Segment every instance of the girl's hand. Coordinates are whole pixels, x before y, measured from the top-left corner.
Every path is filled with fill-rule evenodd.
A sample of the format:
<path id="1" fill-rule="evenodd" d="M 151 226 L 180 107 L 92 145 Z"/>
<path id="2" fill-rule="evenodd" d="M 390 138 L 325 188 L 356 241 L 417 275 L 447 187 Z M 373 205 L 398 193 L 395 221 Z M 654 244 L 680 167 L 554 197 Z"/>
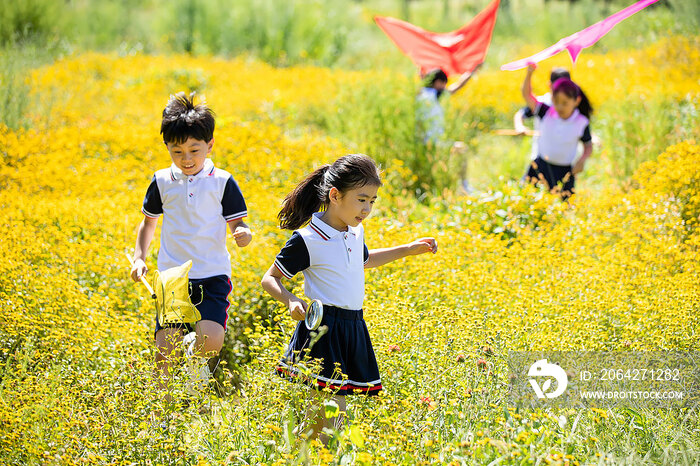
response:
<path id="1" fill-rule="evenodd" d="M 236 243 L 239 247 L 244 247 L 248 245 L 252 240 L 252 234 L 249 228 L 240 226 L 238 226 L 233 234 L 233 238 L 235 239 Z"/>
<path id="2" fill-rule="evenodd" d="M 139 281 L 141 276 L 146 274 L 148 269 L 145 263 L 142 259 L 135 259 L 133 263 L 132 268 L 130 274 L 131 277 L 135 282 Z"/>
<path id="3" fill-rule="evenodd" d="M 288 305 L 291 317 L 295 320 L 300 321 L 305 319 L 306 310 L 307 304 L 305 301 L 298 299 L 290 300 L 289 305 Z"/>
<path id="4" fill-rule="evenodd" d="M 585 162 L 585 160 L 579 159 L 575 164 L 573 168 L 572 169 L 572 175 L 577 175 L 577 174 L 582 172 L 584 168 Z"/>
<path id="5" fill-rule="evenodd" d="M 437 242 L 435 238 L 429 237 L 421 238 L 409 244 L 409 250 L 408 248 L 409 255 L 417 255 L 429 252 L 436 253 L 438 248 Z"/>
<path id="6" fill-rule="evenodd" d="M 533 62 L 528 64 L 528 73 L 532 73 L 536 70 L 537 66 L 536 63 Z"/>

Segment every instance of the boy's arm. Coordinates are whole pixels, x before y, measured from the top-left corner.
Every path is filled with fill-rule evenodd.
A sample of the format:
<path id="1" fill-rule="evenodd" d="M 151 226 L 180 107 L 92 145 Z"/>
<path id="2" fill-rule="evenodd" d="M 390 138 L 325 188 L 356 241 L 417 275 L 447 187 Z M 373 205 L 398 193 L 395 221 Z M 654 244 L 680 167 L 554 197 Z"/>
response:
<path id="1" fill-rule="evenodd" d="M 369 257 L 364 267 L 369 268 L 378 267 L 398 259 L 411 255 L 416 255 L 430 252 L 437 253 L 437 241 L 433 238 L 428 237 L 426 238 L 421 238 L 411 243 L 387 248 L 369 250 Z"/>
<path id="2" fill-rule="evenodd" d="M 520 108 L 515 114 L 513 120 L 514 125 L 514 129 L 519 132 L 524 134 L 528 128 L 524 123 L 524 114 L 525 112 L 523 108 Z"/>
<path id="3" fill-rule="evenodd" d="M 537 103 L 538 103 L 535 97 L 532 92 L 531 79 L 533 73 L 536 68 L 536 64 L 530 64 L 528 67 L 527 73 L 521 88 L 521 92 L 524 98 L 527 105 L 534 114 L 536 111 Z"/>
<path id="4" fill-rule="evenodd" d="M 306 302 L 295 295 L 288 290 L 282 285 L 281 280 L 283 277 L 282 273 L 273 264 L 265 274 L 261 281 L 261 285 L 265 291 L 277 300 L 281 302 L 288 307 L 292 318 L 295 320 L 305 320 Z"/>
<path id="5" fill-rule="evenodd" d="M 252 233 L 248 225 L 241 218 L 228 222 L 229 228 L 236 242 L 239 247 L 244 247 L 248 245 L 252 240 Z"/>
<path id="6" fill-rule="evenodd" d="M 466 84 L 472 77 L 481 66 L 483 64 L 479 64 L 470 72 L 463 73 L 457 81 L 451 85 L 446 88 L 450 94 L 454 94 L 466 85 Z"/>
<path id="7" fill-rule="evenodd" d="M 154 236 L 157 224 L 158 218 L 152 218 L 144 215 L 144 218 L 140 224 L 138 230 L 136 243 L 134 253 L 134 263 L 131 270 L 131 277 L 134 281 L 138 281 L 147 271 L 147 267 L 145 263 L 146 255 L 151 242 Z"/>

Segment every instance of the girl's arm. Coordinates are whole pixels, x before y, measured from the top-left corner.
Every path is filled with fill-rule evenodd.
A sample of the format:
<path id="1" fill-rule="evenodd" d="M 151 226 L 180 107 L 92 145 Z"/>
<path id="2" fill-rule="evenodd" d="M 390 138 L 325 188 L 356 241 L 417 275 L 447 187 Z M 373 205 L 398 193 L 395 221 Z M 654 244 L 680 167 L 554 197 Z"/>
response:
<path id="1" fill-rule="evenodd" d="M 138 228 L 137 238 L 134 253 L 134 262 L 130 273 L 131 277 L 134 281 L 138 281 L 147 271 L 147 267 L 145 263 L 146 255 L 151 242 L 154 236 L 158 219 L 145 216 Z"/>
<path id="2" fill-rule="evenodd" d="M 586 160 L 591 156 L 593 147 L 592 142 L 588 142 L 584 144 L 584 149 L 582 154 L 578 160 L 575 164 L 572 170 L 572 174 L 575 175 L 583 171 Z"/>
<path id="3" fill-rule="evenodd" d="M 288 290 L 282 285 L 281 280 L 284 276 L 273 264 L 265 274 L 261 281 L 261 285 L 265 291 L 277 300 L 281 302 L 289 308 L 291 317 L 295 320 L 305 320 L 306 302 L 295 295 Z"/>
<path id="4" fill-rule="evenodd" d="M 536 64 L 530 64 L 528 67 L 527 73 L 522 85 L 521 90 L 523 96 L 527 105 L 534 114 L 536 111 L 537 101 L 535 97 L 532 92 L 531 79 L 533 73 L 536 68 Z"/>
<path id="5" fill-rule="evenodd" d="M 236 242 L 239 247 L 244 247 L 248 245 L 252 240 L 252 233 L 248 225 L 244 223 L 242 219 L 238 219 L 229 222 L 228 225 L 231 232 Z"/>
<path id="6" fill-rule="evenodd" d="M 437 241 L 433 238 L 428 237 L 426 238 L 421 238 L 411 243 L 406 244 L 389 248 L 375 249 L 369 251 L 369 258 L 364 267 L 369 268 L 378 267 L 398 259 L 411 255 L 416 255 L 430 252 L 437 253 Z"/>

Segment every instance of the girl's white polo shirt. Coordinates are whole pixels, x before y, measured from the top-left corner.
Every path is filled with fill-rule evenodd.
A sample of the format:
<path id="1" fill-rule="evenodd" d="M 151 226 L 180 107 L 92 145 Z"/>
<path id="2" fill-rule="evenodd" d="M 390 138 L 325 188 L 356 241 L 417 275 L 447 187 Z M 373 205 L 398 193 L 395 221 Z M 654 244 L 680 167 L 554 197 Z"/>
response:
<path id="1" fill-rule="evenodd" d="M 206 159 L 202 170 L 195 175 L 187 176 L 173 164 L 170 168 L 158 170 L 155 174 L 145 196 L 142 211 L 147 217 L 156 218 L 163 214 L 160 247 L 158 255 L 158 269 L 163 270 L 180 265 L 191 259 L 193 264 L 189 274 L 189 278 L 198 279 L 221 275 L 231 276 L 230 255 L 226 247 L 226 235 L 227 223 L 247 216 L 247 209 L 241 190 L 230 173 L 215 167 L 211 159 Z"/>
<path id="2" fill-rule="evenodd" d="M 274 265 L 286 278 L 291 278 L 299 272 L 303 272 L 305 295 L 311 299 L 318 299 L 324 304 L 352 310 L 361 310 L 364 298 L 364 266 L 369 258 L 369 251 L 364 242 L 364 229 L 361 223 L 356 227 L 348 226 L 348 231 L 338 231 L 321 220 L 322 212 L 314 213 L 308 226 L 295 231 L 277 256 Z"/>
<path id="3" fill-rule="evenodd" d="M 564 120 L 559 116 L 554 107 L 539 102 L 536 113 L 540 120 L 539 128 L 540 134 L 537 142 L 539 156 L 547 162 L 556 165 L 565 166 L 572 165 L 576 157 L 579 139 L 585 144 L 592 141 L 588 118 L 583 115 L 576 108 L 570 117 Z"/>

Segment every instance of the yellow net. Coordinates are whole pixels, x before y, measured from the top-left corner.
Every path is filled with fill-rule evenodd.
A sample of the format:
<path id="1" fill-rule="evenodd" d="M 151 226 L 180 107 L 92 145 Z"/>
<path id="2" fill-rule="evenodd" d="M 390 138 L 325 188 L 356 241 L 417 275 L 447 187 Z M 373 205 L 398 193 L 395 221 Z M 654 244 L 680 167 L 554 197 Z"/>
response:
<path id="1" fill-rule="evenodd" d="M 190 299 L 190 288 L 188 278 L 188 273 L 192 265 L 192 261 L 190 260 L 181 265 L 168 269 L 162 272 L 155 271 L 153 278 L 153 287 L 156 297 L 155 303 L 158 321 L 162 324 L 183 323 L 192 323 L 201 320 L 201 315 Z"/>

